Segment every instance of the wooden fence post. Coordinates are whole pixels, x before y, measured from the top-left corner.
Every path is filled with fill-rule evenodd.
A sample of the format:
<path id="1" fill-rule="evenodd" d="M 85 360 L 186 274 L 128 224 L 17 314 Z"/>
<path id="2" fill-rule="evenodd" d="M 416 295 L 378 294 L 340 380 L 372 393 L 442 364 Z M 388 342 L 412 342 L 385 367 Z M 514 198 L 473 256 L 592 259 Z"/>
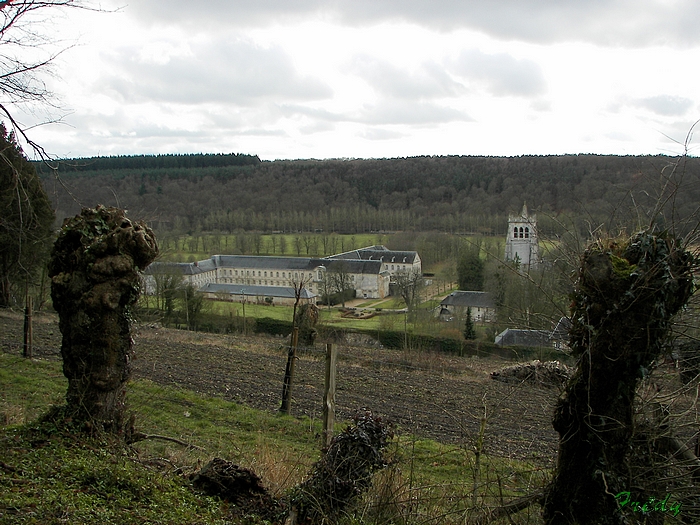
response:
<path id="1" fill-rule="evenodd" d="M 298 327 L 294 327 L 292 337 L 292 341 L 288 353 L 288 358 L 285 373 L 282 397 L 282 403 L 279 411 L 284 414 L 290 414 L 291 408 L 291 392 L 293 381 L 296 357 L 296 351 L 298 343 Z"/>
<path id="2" fill-rule="evenodd" d="M 23 356 L 26 358 L 32 358 L 33 349 L 32 348 L 33 339 L 32 326 L 32 297 L 27 294 L 24 319 L 24 335 Z"/>
<path id="3" fill-rule="evenodd" d="M 326 359 L 325 384 L 323 406 L 323 438 L 325 447 L 329 446 L 333 435 L 335 416 L 335 401 L 336 379 L 337 348 L 332 344 L 326 344 Z"/>

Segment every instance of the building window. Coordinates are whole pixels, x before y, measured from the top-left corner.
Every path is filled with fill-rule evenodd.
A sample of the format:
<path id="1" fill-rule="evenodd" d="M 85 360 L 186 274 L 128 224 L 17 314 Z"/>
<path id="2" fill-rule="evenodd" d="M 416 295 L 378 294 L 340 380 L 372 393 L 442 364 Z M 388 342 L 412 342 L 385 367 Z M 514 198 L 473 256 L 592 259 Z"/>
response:
<path id="1" fill-rule="evenodd" d="M 519 238 L 523 238 L 524 234 L 523 231 L 523 227 L 520 227 L 519 230 Z"/>
<path id="2" fill-rule="evenodd" d="M 391 270 L 394 270 L 394 266 L 392 263 L 391 268 Z"/>
<path id="3" fill-rule="evenodd" d="M 518 228 L 516 227 L 515 226 L 513 234 L 513 238 L 518 238 Z"/>
<path id="4" fill-rule="evenodd" d="M 529 229 L 527 226 L 525 229 L 525 238 L 529 238 Z"/>
<path id="5" fill-rule="evenodd" d="M 276 272 L 276 277 L 279 278 L 279 272 Z"/>
<path id="6" fill-rule="evenodd" d="M 264 275 L 264 277 L 267 277 L 267 273 L 265 270 Z"/>
<path id="7" fill-rule="evenodd" d="M 285 272 L 282 272 L 282 278 L 285 278 Z"/>

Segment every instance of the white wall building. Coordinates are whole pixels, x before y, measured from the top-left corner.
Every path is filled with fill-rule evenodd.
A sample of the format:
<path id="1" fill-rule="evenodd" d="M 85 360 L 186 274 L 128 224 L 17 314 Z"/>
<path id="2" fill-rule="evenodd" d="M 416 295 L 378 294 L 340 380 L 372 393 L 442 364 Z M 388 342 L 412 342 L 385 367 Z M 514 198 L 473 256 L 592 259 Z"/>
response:
<path id="1" fill-rule="evenodd" d="M 417 252 L 392 251 L 382 246 L 373 246 L 325 258 L 228 255 L 215 255 L 208 259 L 192 263 L 153 263 L 146 269 L 144 278 L 146 293 L 155 293 L 155 274 L 177 272 L 182 274 L 185 282 L 203 290 L 208 285 L 237 285 L 236 290 L 241 286 L 274 287 L 288 290 L 302 278 L 307 283 L 304 290 L 315 296 L 322 294 L 323 282 L 328 272 L 340 270 L 346 274 L 358 298 L 383 298 L 389 295 L 389 285 L 392 275 L 401 270 L 421 271 L 420 259 Z M 213 293 L 211 286 L 206 291 Z M 219 293 L 225 289 L 217 289 Z"/>

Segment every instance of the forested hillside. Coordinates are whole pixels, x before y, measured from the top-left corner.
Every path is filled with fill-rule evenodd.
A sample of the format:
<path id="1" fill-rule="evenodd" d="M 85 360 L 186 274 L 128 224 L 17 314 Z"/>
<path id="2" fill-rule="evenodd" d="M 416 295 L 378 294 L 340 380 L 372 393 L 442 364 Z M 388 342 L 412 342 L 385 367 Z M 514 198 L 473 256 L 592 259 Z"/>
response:
<path id="1" fill-rule="evenodd" d="M 41 176 L 60 218 L 78 213 L 80 206 L 117 205 L 128 209 L 131 216 L 147 219 L 158 232 L 223 231 L 319 231 L 347 233 L 378 231 L 436 231 L 503 235 L 508 213 L 518 212 L 524 203 L 539 213 L 540 226 L 545 232 L 556 233 L 560 223 L 574 221 L 583 232 L 603 224 L 609 228 L 636 227 L 636 221 L 644 222 L 659 200 L 681 187 L 665 205 L 666 221 L 672 210 L 681 218 L 692 216 L 700 199 L 700 167 L 697 159 L 660 156 L 612 156 L 588 155 L 500 157 L 424 157 L 360 160 L 307 160 L 260 162 L 255 155 L 171 155 L 75 159 L 63 162 L 57 173 L 40 164 Z"/>

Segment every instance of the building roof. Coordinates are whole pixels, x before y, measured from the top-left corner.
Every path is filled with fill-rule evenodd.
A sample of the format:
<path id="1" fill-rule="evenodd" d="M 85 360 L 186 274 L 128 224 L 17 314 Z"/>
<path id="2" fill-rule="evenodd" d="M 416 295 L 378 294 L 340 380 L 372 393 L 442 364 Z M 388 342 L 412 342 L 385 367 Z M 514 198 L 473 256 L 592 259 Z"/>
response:
<path id="1" fill-rule="evenodd" d="M 183 275 L 194 275 L 202 273 L 208 270 L 204 270 L 199 266 L 192 263 L 164 262 L 159 261 L 150 264 L 143 272 L 147 275 L 152 275 L 158 273 L 175 273 L 179 272 Z"/>
<path id="2" fill-rule="evenodd" d="M 280 270 L 288 270 L 288 269 L 305 271 L 312 270 L 323 263 L 318 264 L 319 259 L 314 259 L 307 257 L 264 256 L 238 255 L 214 255 L 211 258 L 219 268 L 238 268 L 243 267 L 248 268 Z"/>
<path id="3" fill-rule="evenodd" d="M 550 332 L 541 330 L 512 329 L 508 328 L 496 336 L 494 343 L 500 346 L 513 346 L 540 347 L 552 346 L 549 340 Z"/>
<path id="4" fill-rule="evenodd" d="M 451 293 L 441 301 L 440 305 L 443 307 L 450 306 L 483 308 L 494 308 L 495 306 L 489 293 L 480 291 L 456 291 Z"/>
<path id="5" fill-rule="evenodd" d="M 295 298 L 295 293 L 294 288 L 290 287 L 265 286 L 259 285 L 223 284 L 207 283 L 199 289 L 200 292 L 207 293 L 225 293 L 233 295 L 263 297 Z M 310 299 L 317 296 L 305 288 L 302 288 L 300 297 L 303 299 Z"/>
<path id="6" fill-rule="evenodd" d="M 264 270 L 289 270 L 312 271 L 322 266 L 329 270 L 343 266 L 347 273 L 356 274 L 380 274 L 382 270 L 382 263 L 378 260 L 343 258 L 344 259 L 297 257 L 270 256 L 230 255 L 214 255 L 210 259 L 189 263 L 154 262 L 146 268 L 145 273 L 149 275 L 161 272 L 179 271 L 184 275 L 194 275 L 222 268 L 252 268 Z"/>
<path id="7" fill-rule="evenodd" d="M 337 271 L 341 269 L 347 273 L 354 274 L 377 274 L 381 273 L 382 262 L 378 260 L 337 259 L 319 259 L 318 261 L 324 265 L 328 271 Z"/>
<path id="8" fill-rule="evenodd" d="M 387 249 L 384 245 L 375 245 L 355 250 L 350 251 L 339 254 L 330 256 L 327 259 L 342 259 L 377 260 L 384 263 L 407 264 L 415 264 L 419 254 L 415 251 L 396 251 Z"/>

